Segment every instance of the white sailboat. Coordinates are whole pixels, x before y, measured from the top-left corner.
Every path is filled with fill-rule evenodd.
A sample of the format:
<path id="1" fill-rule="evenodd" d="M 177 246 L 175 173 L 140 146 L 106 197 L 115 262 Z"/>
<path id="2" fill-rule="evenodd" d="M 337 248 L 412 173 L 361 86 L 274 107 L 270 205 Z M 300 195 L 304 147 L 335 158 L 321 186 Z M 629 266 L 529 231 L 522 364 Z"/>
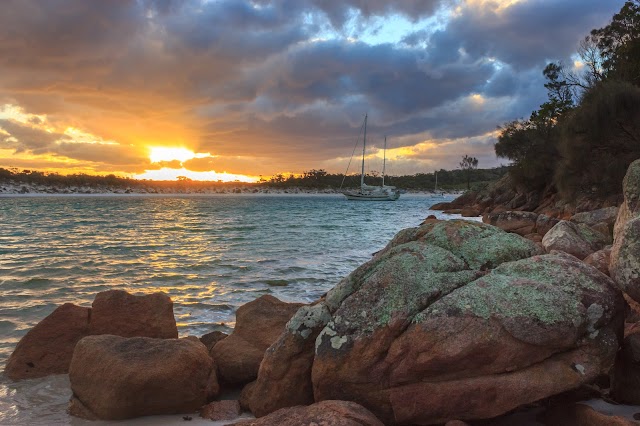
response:
<path id="1" fill-rule="evenodd" d="M 382 180 L 382 185 L 378 186 L 366 185 L 364 181 L 365 171 L 366 130 L 367 118 L 365 114 L 363 144 L 362 159 L 361 180 L 360 189 L 356 190 L 349 190 L 342 192 L 348 200 L 363 201 L 396 201 L 400 196 L 400 191 L 394 186 L 389 186 L 384 184 L 384 180 L 386 164 L 386 136 L 385 138 L 383 163 Z"/>
<path id="2" fill-rule="evenodd" d="M 444 198 L 444 191 L 440 190 L 438 190 L 437 177 L 437 171 L 435 171 L 435 182 L 434 191 L 432 197 L 435 198 Z"/>

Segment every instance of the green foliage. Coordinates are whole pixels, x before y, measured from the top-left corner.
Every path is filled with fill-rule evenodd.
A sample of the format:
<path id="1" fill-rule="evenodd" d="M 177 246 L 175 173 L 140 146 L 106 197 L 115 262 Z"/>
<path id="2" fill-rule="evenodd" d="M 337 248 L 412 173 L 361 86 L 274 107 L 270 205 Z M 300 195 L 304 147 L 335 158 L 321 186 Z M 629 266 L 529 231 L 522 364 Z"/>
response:
<path id="1" fill-rule="evenodd" d="M 556 169 L 555 180 L 557 187 L 564 196 L 571 198 L 581 193 L 591 193 L 602 196 L 621 192 L 621 183 L 628 167 L 635 159 L 640 158 L 640 89 L 627 82 L 609 81 L 598 85 L 586 93 L 580 106 L 565 119 L 561 126 L 561 135 L 559 139 L 559 149 L 562 159 Z"/>
<path id="2" fill-rule="evenodd" d="M 503 125 L 495 147 L 496 155 L 513 161 L 510 174 L 516 185 L 538 190 L 555 186 L 567 199 L 586 194 L 604 196 L 620 193 L 622 179 L 630 163 L 640 157 L 640 50 L 640 0 L 627 1 L 608 26 L 592 31 L 579 47 L 579 53 L 586 66 L 585 74 L 580 77 L 567 73 L 560 64 L 549 64 L 544 71 L 548 100 L 526 120 L 517 120 Z M 579 106 L 575 106 L 573 92 L 577 87 L 581 95 Z"/>
<path id="3" fill-rule="evenodd" d="M 552 182 L 556 162 L 558 158 L 557 145 L 557 122 L 574 107 L 573 97 L 570 84 L 563 78 L 564 74 L 562 65 L 555 63 L 551 63 L 544 69 L 543 73 L 547 80 L 545 86 L 548 99 L 537 111 L 533 111 L 529 120 L 516 120 L 499 127 L 501 131 L 495 147 L 495 152 L 498 157 L 510 159 L 513 163 L 510 173 L 516 185 L 525 186 L 533 190 L 541 190 Z"/>
<path id="4" fill-rule="evenodd" d="M 322 169 L 306 171 L 300 176 L 293 175 L 285 178 L 281 173 L 262 183 L 270 187 L 287 188 L 297 187 L 302 188 L 327 189 L 331 188 L 335 189 L 340 188 L 344 177 L 344 188 L 351 188 L 360 186 L 360 175 L 331 174 Z M 507 173 L 508 168 L 504 166 L 498 168 L 488 169 L 481 169 L 473 168 L 469 170 L 455 170 L 449 171 L 442 169 L 437 171 L 438 187 L 445 190 L 457 190 L 466 187 L 468 181 L 474 183 L 496 181 Z M 401 189 L 416 190 L 433 190 L 435 186 L 435 173 L 418 173 L 413 175 L 395 176 L 385 176 L 385 185 L 394 185 Z M 382 178 L 374 171 L 365 175 L 365 182 L 370 185 L 382 185 Z M 474 166 L 477 167 L 477 159 Z"/>
<path id="5" fill-rule="evenodd" d="M 467 179 L 467 188 L 469 191 L 470 187 L 471 171 L 477 169 L 478 163 L 477 158 L 465 155 L 462 160 L 459 164 L 465 175 Z"/>
<path id="6" fill-rule="evenodd" d="M 556 162 L 558 158 L 555 136 L 557 132 L 554 126 L 541 126 L 533 120 L 517 120 L 506 124 L 500 128 L 501 132 L 495 146 L 496 156 L 514 161 L 509 172 L 515 184 L 519 186 L 525 186 L 533 190 L 540 190 L 551 183 Z"/>
<path id="7" fill-rule="evenodd" d="M 625 3 L 620 12 L 614 15 L 610 24 L 602 28 L 592 30 L 591 38 L 599 50 L 603 72 L 605 79 L 613 79 L 627 81 L 635 85 L 640 85 L 640 0 L 632 0 Z"/>

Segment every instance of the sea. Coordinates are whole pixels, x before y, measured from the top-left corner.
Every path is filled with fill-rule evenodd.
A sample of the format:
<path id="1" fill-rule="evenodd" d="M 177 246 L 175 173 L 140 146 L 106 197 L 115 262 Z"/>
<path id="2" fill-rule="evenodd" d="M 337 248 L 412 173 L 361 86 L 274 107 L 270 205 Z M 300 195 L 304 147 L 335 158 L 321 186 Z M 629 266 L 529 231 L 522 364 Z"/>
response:
<path id="1" fill-rule="evenodd" d="M 201 335 L 216 330 L 232 332 L 237 307 L 266 294 L 291 302 L 312 302 L 319 298 L 353 270 L 383 248 L 400 229 L 417 226 L 430 214 L 445 220 L 459 217 L 429 210 L 434 203 L 452 200 L 453 196 L 437 198 L 424 194 L 405 194 L 396 202 L 367 202 L 347 201 L 341 194 L 229 194 L 168 196 L 164 195 L 36 195 L 0 196 L 0 370 L 24 333 L 66 301 L 89 307 L 98 292 L 120 288 L 136 295 L 163 291 L 172 298 L 180 336 Z M 67 375 L 62 375 L 13 383 L 0 374 L 0 425 L 97 425 L 109 422 L 90 422 L 70 417 L 65 411 L 71 393 Z M 160 416 L 116 424 L 185 424 L 181 416 Z"/>

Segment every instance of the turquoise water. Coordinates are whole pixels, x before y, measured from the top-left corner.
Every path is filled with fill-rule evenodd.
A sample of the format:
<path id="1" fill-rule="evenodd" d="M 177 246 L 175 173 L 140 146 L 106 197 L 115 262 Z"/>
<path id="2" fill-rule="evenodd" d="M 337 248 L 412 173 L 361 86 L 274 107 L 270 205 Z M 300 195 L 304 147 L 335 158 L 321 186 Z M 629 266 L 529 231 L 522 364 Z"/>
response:
<path id="1" fill-rule="evenodd" d="M 20 337 L 58 306 L 68 301 L 89 307 L 96 293 L 110 289 L 123 289 L 136 294 L 164 291 L 172 298 L 180 335 L 200 335 L 216 329 L 229 332 L 234 324 L 234 313 L 237 307 L 266 293 L 287 301 L 312 302 L 333 287 L 338 281 L 380 249 L 401 229 L 418 225 L 429 213 L 444 218 L 450 217 L 428 209 L 433 203 L 444 201 L 424 195 L 405 194 L 396 202 L 347 202 L 342 195 L 244 195 L 174 196 L 68 196 L 0 197 L 0 366 L 4 364 Z M 63 411 L 69 394 L 63 379 L 34 380 L 14 385 L 0 378 L 0 424 L 66 424 L 70 421 Z"/>

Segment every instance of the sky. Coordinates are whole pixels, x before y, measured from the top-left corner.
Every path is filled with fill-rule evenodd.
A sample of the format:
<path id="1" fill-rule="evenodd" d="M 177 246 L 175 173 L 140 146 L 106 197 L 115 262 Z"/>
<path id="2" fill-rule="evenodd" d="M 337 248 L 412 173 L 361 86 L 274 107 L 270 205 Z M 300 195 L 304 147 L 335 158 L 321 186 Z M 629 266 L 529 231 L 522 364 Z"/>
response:
<path id="1" fill-rule="evenodd" d="M 476 156 L 482 169 L 507 163 L 495 157 L 493 146 L 498 135 L 497 126 L 528 115 L 546 100 L 542 70 L 552 60 L 579 67 L 574 51 L 591 29 L 605 26 L 625 2 L 619 0 L 73 0 L 3 0 L 0 18 L 0 167 L 68 173 L 110 174 L 151 179 L 174 179 L 179 176 L 208 180 L 248 180 L 314 169 L 345 173 L 367 113 L 367 170 L 382 170 L 383 142 L 387 136 L 387 172 L 395 176 L 457 168 L 463 155 Z"/>

